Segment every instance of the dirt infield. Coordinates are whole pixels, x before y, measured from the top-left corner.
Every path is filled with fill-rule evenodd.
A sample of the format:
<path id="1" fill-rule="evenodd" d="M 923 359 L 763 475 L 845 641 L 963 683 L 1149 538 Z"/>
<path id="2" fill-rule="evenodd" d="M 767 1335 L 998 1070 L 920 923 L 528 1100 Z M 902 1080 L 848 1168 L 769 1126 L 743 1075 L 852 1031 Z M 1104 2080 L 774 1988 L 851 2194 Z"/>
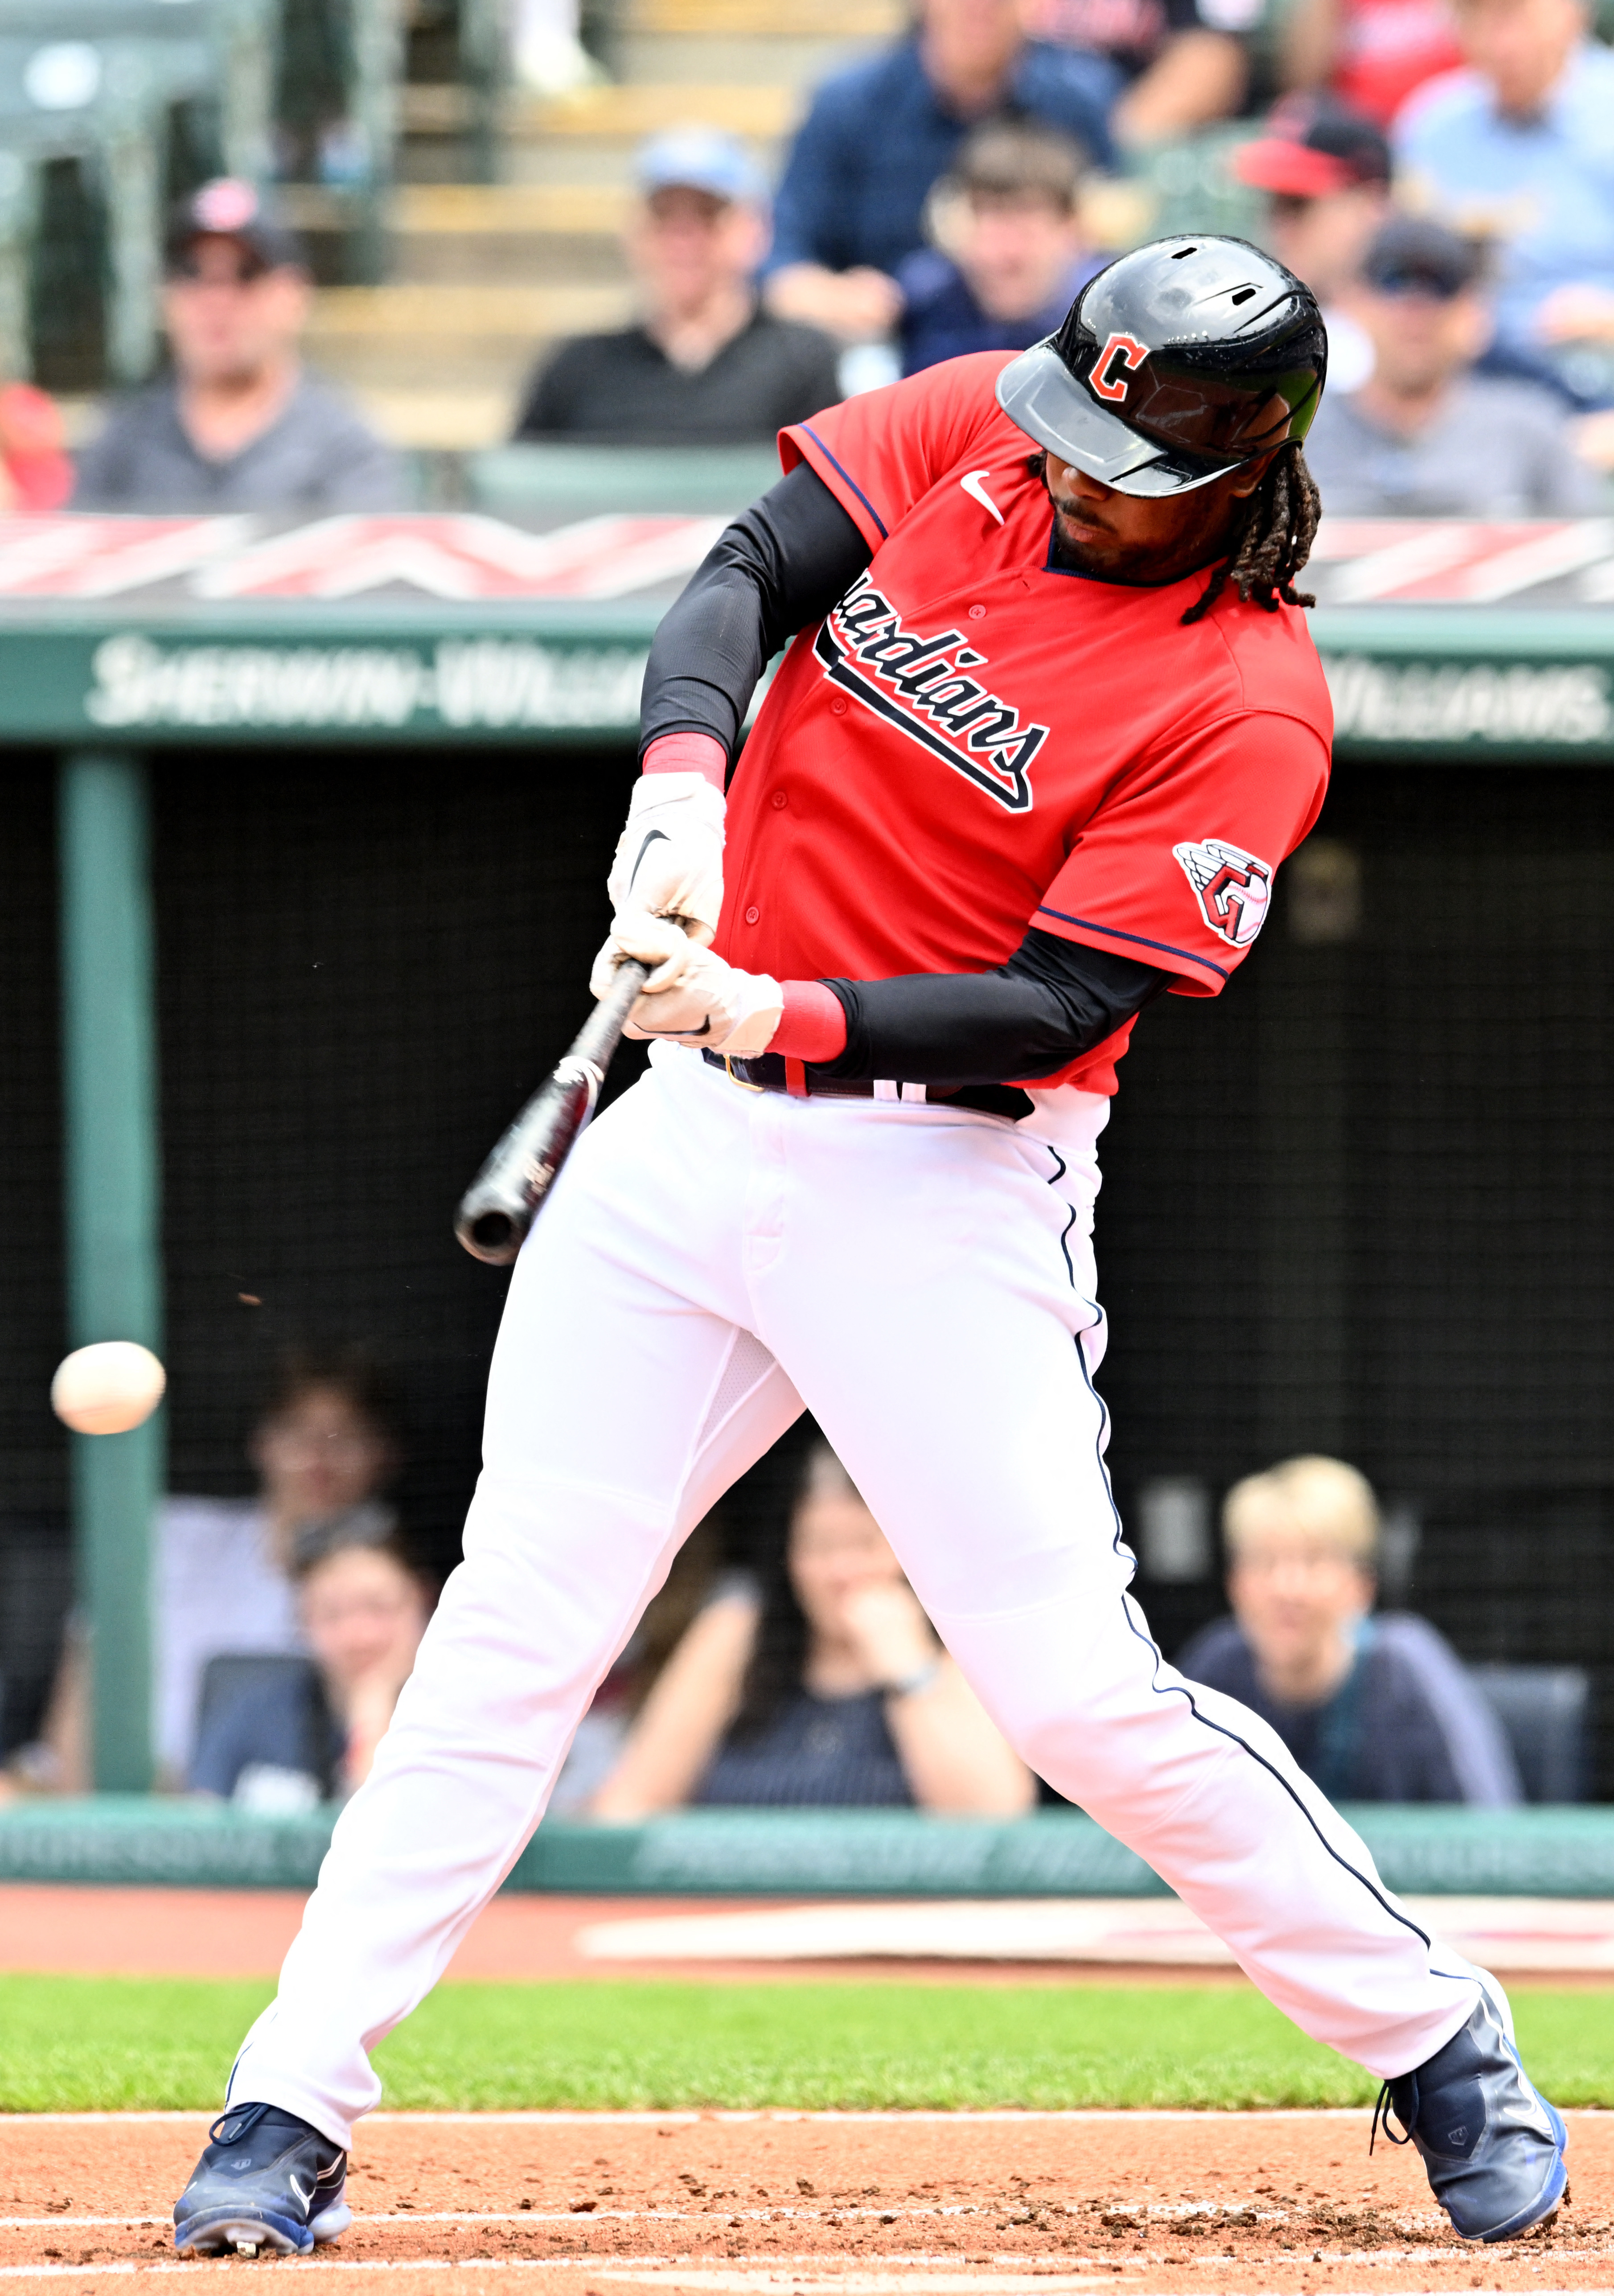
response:
<path id="1" fill-rule="evenodd" d="M 0 1971 L 44 1973 L 274 1979 L 297 1931 L 307 1898 L 303 1892 L 0 1883 Z M 591 1959 L 578 1948 L 578 1936 L 594 1924 L 616 1919 L 765 1911 L 776 1901 L 764 1899 L 630 1898 L 501 1895 L 485 1906 L 449 1965 L 449 1980 L 514 1981 L 562 1978 L 614 1980 L 626 1974 L 676 1976 L 700 1982 L 799 1980 L 817 1977 L 938 1983 L 1179 1984 L 1184 1972 L 1169 1963 L 1073 1963 L 913 1957 L 758 1960 Z M 1193 1983 L 1246 1986 L 1238 1969 L 1211 1966 L 1193 1969 Z"/>
<path id="2" fill-rule="evenodd" d="M 1204 2114 L 597 2114 L 379 2116 L 362 2130 L 349 2187 L 356 2220 L 348 2236 L 306 2267 L 176 2262 L 167 2212 L 205 2136 L 202 2116 L 31 2116 L 0 2120 L 0 2280 L 109 2295 L 127 2277 L 307 2268 L 357 2290 L 379 2276 L 397 2296 L 512 2296 L 512 2286 L 545 2296 L 1059 2296 L 1075 2288 L 1231 2292 L 1536 2290 L 1614 2286 L 1614 2115 L 1571 2114 L 1572 2201 L 1548 2232 L 1484 2251 L 1458 2243 L 1432 2207 L 1415 2157 L 1381 2144 L 1370 2159 L 1365 2113 Z"/>

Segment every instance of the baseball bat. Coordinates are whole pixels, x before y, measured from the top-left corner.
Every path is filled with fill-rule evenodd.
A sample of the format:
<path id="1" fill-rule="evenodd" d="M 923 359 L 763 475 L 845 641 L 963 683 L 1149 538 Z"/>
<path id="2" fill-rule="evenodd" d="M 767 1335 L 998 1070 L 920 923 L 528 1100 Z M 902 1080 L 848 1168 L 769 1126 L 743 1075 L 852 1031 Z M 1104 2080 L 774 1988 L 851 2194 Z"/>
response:
<path id="1" fill-rule="evenodd" d="M 637 960 L 623 959 L 610 994 L 601 1001 L 553 1071 L 510 1126 L 461 1200 L 455 1218 L 455 1234 L 468 1253 L 488 1265 L 502 1266 L 513 1261 L 558 1171 L 592 1112 L 627 1020 L 650 968 Z"/>

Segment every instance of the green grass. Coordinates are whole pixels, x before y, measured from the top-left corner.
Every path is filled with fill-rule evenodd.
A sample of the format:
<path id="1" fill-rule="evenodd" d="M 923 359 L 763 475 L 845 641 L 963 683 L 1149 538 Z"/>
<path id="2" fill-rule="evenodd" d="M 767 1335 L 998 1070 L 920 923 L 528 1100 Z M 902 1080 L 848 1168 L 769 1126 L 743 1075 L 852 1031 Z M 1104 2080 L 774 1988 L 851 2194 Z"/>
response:
<path id="1" fill-rule="evenodd" d="M 445 1986 L 377 2054 L 392 2108 L 676 2107 L 1302 2106 L 1367 2103 L 1376 2085 L 1360 2070 L 1305 2039 L 1256 1994 L 1221 1988 L 988 1987 L 833 1983 L 715 1986 L 679 1981 Z M 213 2108 L 244 2027 L 269 1997 L 261 1983 L 0 1976 L 0 2111 Z M 1520 2043 L 1540 2084 L 1562 2104 L 1614 2104 L 1614 1990 L 1525 1993 L 1516 2002 Z"/>

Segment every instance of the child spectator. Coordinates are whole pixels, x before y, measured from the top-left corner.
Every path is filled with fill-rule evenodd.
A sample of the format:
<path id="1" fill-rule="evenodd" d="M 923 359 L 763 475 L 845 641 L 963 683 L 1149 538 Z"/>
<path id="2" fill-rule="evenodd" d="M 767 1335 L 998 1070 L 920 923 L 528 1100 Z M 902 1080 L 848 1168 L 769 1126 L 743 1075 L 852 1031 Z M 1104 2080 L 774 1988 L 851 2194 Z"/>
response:
<path id="1" fill-rule="evenodd" d="M 391 1399 L 373 1365 L 358 1349 L 291 1357 L 249 1439 L 248 1454 L 261 1480 L 254 1500 L 169 1496 L 158 1519 L 154 1616 L 155 1751 L 160 1777 L 176 1784 L 189 1772 L 202 1674 L 213 1655 L 299 1652 L 303 1648 L 292 1573 L 331 1543 L 382 1542 L 397 1531 L 392 1510 L 377 1503 L 399 1463 Z"/>
<path id="2" fill-rule="evenodd" d="M 523 439 L 564 437 L 614 443 L 726 443 L 766 439 L 839 399 L 838 346 L 816 328 L 774 316 L 759 308 L 754 276 L 767 250 L 770 230 L 765 185 L 753 162 L 737 140 L 711 129 L 691 128 L 661 135 L 642 147 L 636 165 L 638 201 L 627 234 L 627 252 L 640 287 L 645 316 L 629 329 L 573 339 L 560 347 L 535 378 L 514 434 Z"/>
<path id="3" fill-rule="evenodd" d="M 1454 0 L 1458 33 L 1467 64 L 1418 90 L 1397 122 L 1395 140 L 1408 199 L 1467 235 L 1490 239 L 1497 250 L 1496 351 L 1513 371 L 1549 380 L 1577 405 L 1607 406 L 1614 397 L 1614 53 L 1591 37 L 1582 0 Z"/>
<path id="4" fill-rule="evenodd" d="M 340 1539 L 317 1548 L 295 1569 L 298 1616 L 309 1660 L 224 1703 L 205 1723 L 190 1771 L 192 1790 L 280 1812 L 348 1797 L 366 1777 L 404 1683 L 412 1669 L 430 1608 L 423 1581 L 395 1539 L 352 1544 Z"/>
<path id="5" fill-rule="evenodd" d="M 876 1521 L 822 1439 L 805 1450 L 784 1535 L 767 1541 L 760 1584 L 733 1583 L 720 1590 L 687 1631 L 646 1700 L 617 1767 L 593 1800 L 596 1817 L 624 1822 L 692 1802 L 709 1806 L 902 1806 L 1007 1816 L 1032 1807 L 1033 1782 L 936 1638 Z"/>
<path id="6" fill-rule="evenodd" d="M 1237 150 L 1231 165 L 1238 179 L 1266 194 L 1264 237 L 1273 254 L 1311 289 L 1323 309 L 1329 341 L 1329 390 L 1333 392 L 1355 390 L 1372 369 L 1372 346 L 1343 299 L 1356 280 L 1367 245 L 1390 211 L 1391 159 L 1388 139 L 1372 120 L 1328 100 L 1303 96 L 1289 98 L 1274 109 L 1261 136 Z"/>
<path id="7" fill-rule="evenodd" d="M 1371 1616 L 1380 1519 L 1372 1488 L 1357 1471 L 1333 1459 L 1303 1456 L 1236 1484 L 1224 1505 L 1224 1529 L 1229 1560 L 1228 1592 L 1234 1616 L 1201 1630 L 1177 1656 L 1177 1668 L 1189 1679 L 1239 1701 L 1271 1726 L 1307 1775 L 1333 1800 L 1387 1802 L 1460 1802 L 1506 1807 L 1522 1800 L 1513 1760 L 1499 1724 L 1442 1637 L 1428 1623 L 1407 1613 Z"/>
<path id="8" fill-rule="evenodd" d="M 1483 258 L 1473 245 L 1436 224 L 1399 217 L 1384 225 L 1368 250 L 1350 309 L 1372 346 L 1372 370 L 1354 390 L 1330 390 L 1306 445 L 1308 463 L 1330 512 L 1357 515 L 1501 517 L 1582 514 L 1597 507 L 1600 486 L 1575 450 L 1564 403 L 1532 381 L 1473 371 L 1490 333 L 1490 315 L 1482 289 Z"/>
<path id="9" fill-rule="evenodd" d="M 74 508 L 164 512 L 369 511 L 397 507 L 403 496 L 397 460 L 333 389 L 305 373 L 298 350 L 311 309 L 312 286 L 297 239 L 268 214 L 252 185 L 226 177 L 207 184 L 176 208 L 169 226 L 162 306 L 173 372 L 113 405 L 103 429 L 79 456 Z"/>
<path id="10" fill-rule="evenodd" d="M 977 129 L 964 144 L 955 168 L 931 193 L 930 222 L 936 245 L 905 259 L 897 275 L 904 302 L 900 330 L 904 373 L 911 373 L 950 357 L 983 350 L 1026 348 L 1059 328 L 1078 291 L 1101 266 L 1083 242 L 1077 213 L 1082 157 L 1069 138 L 1034 124 L 1000 123 Z"/>
<path id="11" fill-rule="evenodd" d="M 781 316 L 824 327 L 848 342 L 871 341 L 891 334 L 900 314 L 902 297 L 896 275 L 905 258 L 922 248 L 924 208 L 932 186 L 950 168 L 970 128 L 1000 114 L 1034 119 L 1069 135 L 1101 164 L 1111 157 L 1107 115 L 1121 78 L 1109 59 L 1026 38 L 1016 0 L 919 0 L 915 29 L 898 42 L 823 84 L 793 144 L 775 202 L 775 236 L 766 293 L 770 308 Z"/>

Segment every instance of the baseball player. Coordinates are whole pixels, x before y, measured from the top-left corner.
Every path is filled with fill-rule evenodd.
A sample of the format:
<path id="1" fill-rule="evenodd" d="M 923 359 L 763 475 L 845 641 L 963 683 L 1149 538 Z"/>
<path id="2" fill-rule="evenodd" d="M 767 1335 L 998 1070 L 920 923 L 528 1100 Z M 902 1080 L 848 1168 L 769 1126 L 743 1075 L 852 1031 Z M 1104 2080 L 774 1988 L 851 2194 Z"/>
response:
<path id="1" fill-rule="evenodd" d="M 207 2152 L 176 2210 L 180 2252 L 306 2251 L 348 2224 L 342 2186 L 353 2123 L 380 2095 L 366 2053 L 422 1999 L 532 1833 L 580 1716 L 690 1528 L 807 1406 L 872 1505 L 944 1642 L 1025 1761 L 1150 1862 L 1303 2030 L 1371 2068 L 1459 2233 L 1500 2241 L 1551 2215 L 1565 2190 L 1563 2123 L 1522 2073 L 1495 1981 L 1435 1942 L 1380 1882 L 1367 1851 L 1258 1718 L 1165 1664 L 1139 1609 L 1104 1467 L 1107 1415 L 1094 1383 L 1106 1339 L 1090 1246 L 1099 1140 L 1130 1029 L 1156 995 L 1217 995 L 1258 937 L 1278 865 L 1314 822 L 1328 777 L 1330 704 L 1296 590 L 1319 507 L 1300 450 L 1325 378 L 1325 332 L 1305 287 L 1244 242 L 1190 236 L 1128 254 L 1088 284 L 1058 334 L 1024 354 L 965 357 L 786 430 L 783 480 L 728 529 L 660 629 L 644 685 L 643 771 L 609 883 L 616 914 L 595 990 L 626 953 L 653 963 L 634 1026 L 657 1042 L 649 1072 L 581 1138 L 519 1261 L 490 1373 L 485 1458 L 463 1548 L 368 1782 L 344 1810 L 274 2004 L 249 2033 Z M 789 650 L 724 794 L 753 689 L 786 640 Z"/>

